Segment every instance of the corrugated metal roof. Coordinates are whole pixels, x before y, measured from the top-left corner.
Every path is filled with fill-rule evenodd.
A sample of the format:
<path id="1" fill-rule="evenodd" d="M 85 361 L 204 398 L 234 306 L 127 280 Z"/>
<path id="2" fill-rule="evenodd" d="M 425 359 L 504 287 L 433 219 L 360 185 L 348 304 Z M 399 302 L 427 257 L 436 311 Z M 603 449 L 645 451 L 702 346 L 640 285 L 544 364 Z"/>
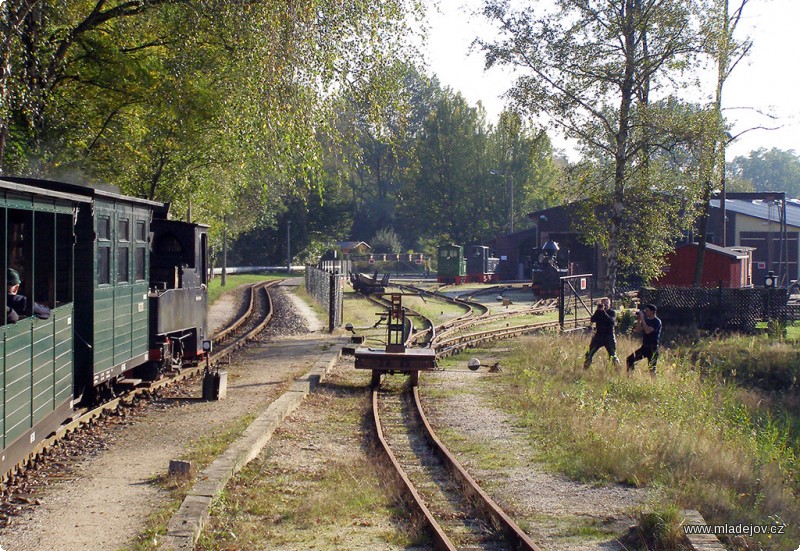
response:
<path id="1" fill-rule="evenodd" d="M 718 246 L 707 242 L 705 246 L 708 251 L 713 251 L 719 254 L 733 258 L 740 259 L 746 258 L 749 256 L 744 252 L 742 252 L 740 248 L 730 248 Z M 679 246 L 678 248 L 691 247 L 698 247 L 698 243 L 691 243 Z"/>
<path id="2" fill-rule="evenodd" d="M 726 199 L 726 210 L 764 220 L 770 220 L 776 223 L 780 221 L 780 205 L 767 203 L 760 201 L 747 201 L 735 199 Z M 786 216 L 786 222 L 788 226 L 792 226 L 800 228 L 800 205 L 792 201 L 787 201 Z M 720 208 L 720 199 L 713 199 L 709 201 L 712 208 Z"/>

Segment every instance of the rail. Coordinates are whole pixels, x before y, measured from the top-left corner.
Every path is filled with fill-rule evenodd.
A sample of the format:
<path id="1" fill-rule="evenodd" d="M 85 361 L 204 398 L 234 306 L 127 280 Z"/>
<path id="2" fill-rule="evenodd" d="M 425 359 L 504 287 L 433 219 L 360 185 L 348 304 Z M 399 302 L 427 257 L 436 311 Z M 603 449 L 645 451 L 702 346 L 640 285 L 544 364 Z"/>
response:
<path id="1" fill-rule="evenodd" d="M 413 413 L 421 422 L 422 432 L 432 451 L 439 459 L 447 471 L 460 482 L 461 489 L 465 502 L 476 505 L 475 509 L 480 512 L 484 526 L 492 526 L 500 535 L 506 548 L 518 550 L 540 551 L 540 549 L 498 505 L 480 487 L 442 443 L 435 434 L 423 411 L 417 387 L 412 387 L 414 409 Z M 379 411 L 379 390 L 374 388 L 372 396 L 372 407 L 377 436 L 390 460 L 404 484 L 405 488 L 424 517 L 433 538 L 435 549 L 453 551 L 458 549 L 436 516 L 426 504 L 426 500 L 415 487 L 387 440 Z"/>

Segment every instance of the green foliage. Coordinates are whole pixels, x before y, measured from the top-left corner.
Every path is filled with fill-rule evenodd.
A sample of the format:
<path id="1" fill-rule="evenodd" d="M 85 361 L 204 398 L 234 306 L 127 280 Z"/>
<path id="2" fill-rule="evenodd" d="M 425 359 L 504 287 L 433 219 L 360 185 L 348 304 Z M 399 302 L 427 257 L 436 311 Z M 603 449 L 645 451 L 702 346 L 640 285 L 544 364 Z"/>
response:
<path id="1" fill-rule="evenodd" d="M 174 203 L 180 213 L 191 204 L 196 218 L 212 224 L 212 244 L 219 245 L 222 224 L 230 236 L 274 219 L 289 198 L 305 199 L 322 188 L 322 146 L 316 134 L 330 122 L 330 91 L 343 88 L 359 98 L 364 120 L 378 121 L 382 107 L 393 101 L 398 59 L 407 59 L 405 40 L 412 32 L 408 24 L 422 12 L 418 2 L 359 0 L 300 3 L 290 1 L 176 0 L 103 4 L 86 0 L 65 3 L 60 0 L 37 0 L 10 36 L 9 50 L 0 50 L 0 66 L 13 65 L 12 79 L 0 78 L 0 134 L 10 139 L 7 156 L 0 150 L 0 160 L 11 164 L 5 170 L 69 179 L 95 178 L 120 186 L 126 193 Z M 28 132 L 9 134 L 10 121 Z"/>
<path id="2" fill-rule="evenodd" d="M 685 539 L 682 528 L 684 519 L 679 508 L 673 504 L 669 504 L 661 510 L 642 514 L 640 518 L 637 530 L 646 544 L 646 549 L 669 549 L 673 550 L 688 549 L 685 545 Z"/>
<path id="3" fill-rule="evenodd" d="M 617 320 L 618 325 L 617 330 L 620 335 L 630 335 L 633 331 L 636 321 L 635 310 L 631 308 L 626 308 L 618 311 Z"/>
<path id="4" fill-rule="evenodd" d="M 332 141 L 325 162 L 329 180 L 341 179 L 349 187 L 355 213 L 350 238 L 365 240 L 383 228 L 392 226 L 405 245 L 419 251 L 445 240 L 462 243 L 482 241 L 508 229 L 512 187 L 516 230 L 527 225 L 526 214 L 534 209 L 555 204 L 563 197 L 559 169 L 554 165 L 550 140 L 543 131 L 535 131 L 523 121 L 519 113 L 507 110 L 496 127 L 487 123 L 482 108 L 468 105 L 463 97 L 408 65 L 403 79 L 402 104 L 394 105 L 385 125 L 374 125 L 359 115 L 357 99 L 346 95 L 337 100 L 336 120 L 331 125 L 341 136 L 350 136 L 349 145 L 339 148 Z"/>
<path id="5" fill-rule="evenodd" d="M 712 166 L 705 160 L 714 156 L 701 146 L 692 172 L 683 171 L 677 160 L 662 152 L 687 152 L 687 143 L 704 145 L 709 131 L 718 136 L 716 121 L 709 125 L 702 109 L 697 113 L 674 100 L 655 102 L 650 98 L 651 88 L 662 87 L 662 97 L 674 90 L 702 46 L 702 38 L 693 17 L 694 0 L 663 2 L 657 0 L 605 2 L 561 1 L 549 10 L 537 3 L 518 9 L 503 0 L 485 0 L 483 14 L 500 29 L 497 40 L 479 42 L 489 66 L 499 64 L 512 66 L 521 73 L 509 93 L 516 107 L 530 116 L 546 114 L 555 126 L 582 145 L 586 161 L 570 180 L 572 197 L 586 199 L 587 224 L 581 229 L 589 242 L 602 244 L 608 250 L 606 291 L 614 292 L 618 270 L 630 269 L 648 278 L 658 273 L 658 260 L 667 251 L 675 230 L 679 206 L 692 205 L 698 196 L 698 183 L 707 180 L 697 175 Z M 669 190 L 674 200 L 665 204 L 662 191 Z"/>
<path id="6" fill-rule="evenodd" d="M 732 175 L 737 178 L 751 182 L 756 191 L 785 191 L 789 197 L 800 197 L 800 158 L 793 150 L 785 151 L 774 148 L 767 150 L 762 148 L 755 151 L 750 152 L 749 156 L 738 156 L 730 164 Z"/>
<path id="7" fill-rule="evenodd" d="M 796 388 L 800 377 L 800 353 L 794 343 L 757 336 L 753 337 L 721 338 L 707 339 L 696 345 L 687 360 L 704 373 L 724 381 L 733 381 L 739 384 L 760 388 L 765 390 L 788 391 Z"/>
<path id="8" fill-rule="evenodd" d="M 402 251 L 402 244 L 400 238 L 394 230 L 390 228 L 383 228 L 376 233 L 369 242 L 373 252 L 378 253 L 398 253 Z"/>

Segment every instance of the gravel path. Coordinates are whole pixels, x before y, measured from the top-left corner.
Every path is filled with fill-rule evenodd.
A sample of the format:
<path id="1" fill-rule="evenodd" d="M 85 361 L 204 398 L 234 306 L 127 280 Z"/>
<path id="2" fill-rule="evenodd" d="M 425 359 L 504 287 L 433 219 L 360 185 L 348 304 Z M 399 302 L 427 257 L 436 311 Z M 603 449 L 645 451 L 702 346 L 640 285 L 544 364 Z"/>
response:
<path id="1" fill-rule="evenodd" d="M 249 347 L 238 354 L 226 368 L 228 372 L 228 399 L 208 403 L 201 400 L 201 380 L 194 381 L 193 397 L 186 399 L 155 404 L 135 422 L 112 435 L 105 450 L 81 459 L 74 469 L 78 476 L 76 480 L 55 483 L 39 498 L 40 504 L 12 521 L 0 534 L 0 547 L 14 551 L 56 549 L 63 551 L 116 550 L 132 543 L 142 531 L 151 513 L 164 505 L 169 496 L 152 481 L 166 473 L 170 459 L 179 458 L 192 442 L 219 429 L 227 422 L 253 412 L 260 412 L 282 392 L 285 381 L 306 371 L 318 357 L 330 340 L 328 335 L 316 332 L 322 326 L 309 308 L 293 295 L 282 289 L 274 294 L 276 322 Z M 224 300 L 215 304 L 209 315 L 210 327 L 217 327 L 230 317 L 245 291 L 238 289 Z"/>
<path id="2" fill-rule="evenodd" d="M 535 459 L 537 452 L 521 429 L 515 426 L 514 419 L 490 404 L 481 382 L 494 376 L 488 373 L 472 373 L 465 370 L 431 374 L 422 382 L 421 393 L 426 413 L 434 427 L 456 433 L 468 442 L 485 445 L 490 441 L 493 452 L 499 456 L 512 458 L 516 466 L 502 470 L 481 468 L 466 452 L 458 459 L 506 511 L 514 511 L 513 517 L 526 520 L 531 527 L 530 536 L 547 551 L 589 551 L 626 549 L 613 537 L 581 537 L 579 527 L 591 528 L 590 532 L 623 535 L 635 521 L 632 514 L 645 504 L 646 490 L 613 484 L 601 485 L 584 484 L 546 471 Z M 426 398 L 426 389 L 445 391 L 442 398 Z"/>

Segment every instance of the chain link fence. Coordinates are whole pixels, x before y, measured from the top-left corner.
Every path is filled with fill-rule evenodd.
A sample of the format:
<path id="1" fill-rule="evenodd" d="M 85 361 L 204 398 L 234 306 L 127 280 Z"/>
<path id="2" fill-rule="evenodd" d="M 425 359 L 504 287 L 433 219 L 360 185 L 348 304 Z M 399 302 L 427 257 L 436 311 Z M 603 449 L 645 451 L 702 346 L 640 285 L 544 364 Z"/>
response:
<path id="1" fill-rule="evenodd" d="M 344 286 L 347 276 L 345 272 L 339 271 L 340 266 L 332 267 L 330 271 L 307 265 L 305 269 L 305 286 L 307 291 L 328 313 L 328 331 L 331 332 L 342 325 L 343 309 L 343 298 Z"/>
<path id="2" fill-rule="evenodd" d="M 785 288 L 703 288 L 663 287 L 661 288 L 642 288 L 639 292 L 639 300 L 641 304 L 651 303 L 657 306 L 658 317 L 671 325 L 710 330 L 737 331 L 747 333 L 755 333 L 757 322 L 784 322 L 795 319 L 798 310 L 787 305 L 788 293 Z"/>

